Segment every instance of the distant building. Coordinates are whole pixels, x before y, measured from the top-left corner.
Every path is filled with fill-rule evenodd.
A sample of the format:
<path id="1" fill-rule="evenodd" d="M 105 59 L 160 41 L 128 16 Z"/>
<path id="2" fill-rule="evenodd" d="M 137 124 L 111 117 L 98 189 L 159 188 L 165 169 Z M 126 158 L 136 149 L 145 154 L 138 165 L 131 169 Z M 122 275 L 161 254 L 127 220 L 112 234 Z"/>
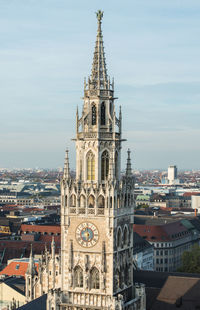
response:
<path id="1" fill-rule="evenodd" d="M 177 177 L 177 167 L 174 165 L 172 165 L 168 167 L 168 181 L 170 185 L 177 184 L 179 184 L 179 181 Z"/>
<path id="2" fill-rule="evenodd" d="M 165 224 L 150 225 L 142 224 L 134 224 L 134 230 L 142 237 L 154 245 L 154 267 L 156 271 L 176 271 L 181 264 L 181 258 L 184 251 L 190 250 L 195 243 L 199 245 L 200 235 L 199 230 L 187 219 L 182 220 Z"/>
<path id="3" fill-rule="evenodd" d="M 199 214 L 200 212 L 200 195 L 192 195 L 191 198 L 191 205 L 192 209 L 197 209 Z"/>

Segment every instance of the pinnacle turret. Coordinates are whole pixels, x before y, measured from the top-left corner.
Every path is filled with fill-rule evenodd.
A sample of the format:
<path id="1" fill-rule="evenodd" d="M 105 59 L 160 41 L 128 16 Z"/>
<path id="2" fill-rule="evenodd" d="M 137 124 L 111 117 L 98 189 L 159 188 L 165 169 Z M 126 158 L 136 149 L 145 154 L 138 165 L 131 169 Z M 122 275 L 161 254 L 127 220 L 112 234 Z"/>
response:
<path id="1" fill-rule="evenodd" d="M 68 149 L 66 149 L 65 160 L 64 165 L 64 169 L 63 178 L 67 180 L 67 178 L 68 180 L 70 176 L 69 169 L 69 160 L 68 153 Z"/>
<path id="2" fill-rule="evenodd" d="M 104 50 L 103 42 L 103 38 L 101 26 L 103 16 L 103 12 L 99 10 L 96 12 L 98 23 L 98 27 L 97 32 L 95 49 L 93 59 L 92 69 L 91 76 L 89 80 L 90 87 L 96 89 L 108 89 L 108 87 L 110 87 L 107 74 L 105 57 Z"/>
<path id="3" fill-rule="evenodd" d="M 30 254 L 28 267 L 26 273 L 32 276 L 34 276 L 36 273 L 37 275 L 37 273 L 34 261 L 33 253 L 32 249 L 32 245 L 31 244 L 31 249 Z"/>
<path id="4" fill-rule="evenodd" d="M 51 248 L 52 258 L 55 258 L 55 243 L 54 236 L 52 237 Z"/>
<path id="5" fill-rule="evenodd" d="M 132 176 L 131 161 L 130 154 L 131 152 L 129 148 L 127 152 L 128 153 L 127 162 L 126 171 L 126 175 L 127 177 L 131 177 Z"/>

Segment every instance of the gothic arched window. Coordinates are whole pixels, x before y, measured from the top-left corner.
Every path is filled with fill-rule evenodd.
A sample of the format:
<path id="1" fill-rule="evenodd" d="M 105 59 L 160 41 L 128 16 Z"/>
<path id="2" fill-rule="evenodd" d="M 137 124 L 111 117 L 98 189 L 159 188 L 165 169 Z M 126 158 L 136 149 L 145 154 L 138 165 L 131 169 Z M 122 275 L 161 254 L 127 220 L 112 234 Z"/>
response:
<path id="1" fill-rule="evenodd" d="M 117 234 L 117 247 L 121 247 L 122 245 L 122 233 L 121 228 L 119 228 Z"/>
<path id="2" fill-rule="evenodd" d="M 101 159 L 101 178 L 102 180 L 106 180 L 108 178 L 109 168 L 109 155 L 108 151 L 104 151 L 102 154 Z"/>
<path id="3" fill-rule="evenodd" d="M 101 125 L 105 125 L 105 104 L 104 101 L 101 105 Z"/>
<path id="4" fill-rule="evenodd" d="M 76 207 L 76 197 L 73 193 L 70 198 L 70 206 L 72 207 Z"/>
<path id="5" fill-rule="evenodd" d="M 91 181 L 95 180 L 95 155 L 90 151 L 87 156 L 87 180 Z"/>
<path id="6" fill-rule="evenodd" d="M 96 106 L 94 105 L 92 105 L 92 125 L 96 125 Z"/>
<path id="7" fill-rule="evenodd" d="M 105 199 L 101 194 L 98 198 L 97 203 L 99 208 L 104 208 L 105 206 Z"/>
<path id="8" fill-rule="evenodd" d="M 80 206 L 81 208 L 85 208 L 86 204 L 86 199 L 84 195 L 81 195 L 80 198 Z"/>
<path id="9" fill-rule="evenodd" d="M 93 208 L 95 204 L 95 199 L 93 195 L 90 195 L 88 199 L 88 206 L 89 208 Z"/>
<path id="10" fill-rule="evenodd" d="M 74 270 L 74 283 L 75 287 L 83 287 L 83 271 L 81 267 L 79 266 L 77 266 Z"/>
<path id="11" fill-rule="evenodd" d="M 125 226 L 123 235 L 124 245 L 127 245 L 128 243 L 128 231 L 127 226 Z"/>
<path id="12" fill-rule="evenodd" d="M 97 268 L 95 267 L 93 267 L 90 274 L 91 276 L 91 289 L 99 289 L 100 287 L 100 283 L 99 272 Z"/>

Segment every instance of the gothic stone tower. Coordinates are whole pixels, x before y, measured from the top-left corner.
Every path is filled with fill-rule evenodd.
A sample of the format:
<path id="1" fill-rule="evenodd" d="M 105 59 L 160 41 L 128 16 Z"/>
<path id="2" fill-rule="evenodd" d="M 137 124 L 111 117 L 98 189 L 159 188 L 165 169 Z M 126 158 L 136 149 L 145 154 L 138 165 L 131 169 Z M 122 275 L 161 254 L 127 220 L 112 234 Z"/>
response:
<path id="1" fill-rule="evenodd" d="M 134 183 L 131 172 L 130 151 L 128 153 L 126 172 L 124 176 L 120 179 L 121 144 L 122 140 L 121 125 L 122 120 L 121 109 L 117 119 L 114 102 L 114 82 L 111 83 L 107 74 L 101 26 L 103 12 L 97 11 L 98 28 L 91 75 L 84 85 L 84 100 L 82 113 L 80 118 L 77 109 L 76 122 L 76 178 L 72 179 L 69 172 L 68 150 L 66 153 L 64 173 L 61 185 L 61 290 L 53 291 L 48 294 L 47 309 L 62 309 L 70 310 L 111 309 L 144 309 L 139 307 L 140 302 L 135 293 L 133 282 L 133 267 L 132 263 L 133 245 L 133 223 L 134 201 L 133 195 Z"/>

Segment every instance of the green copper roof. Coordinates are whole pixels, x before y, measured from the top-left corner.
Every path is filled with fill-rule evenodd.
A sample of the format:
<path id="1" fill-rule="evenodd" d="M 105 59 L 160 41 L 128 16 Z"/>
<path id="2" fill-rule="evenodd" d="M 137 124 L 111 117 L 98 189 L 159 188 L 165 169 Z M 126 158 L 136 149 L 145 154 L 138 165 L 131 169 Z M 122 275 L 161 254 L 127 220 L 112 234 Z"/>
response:
<path id="1" fill-rule="evenodd" d="M 190 230 L 195 229 L 195 228 L 192 224 L 191 222 L 186 219 L 182 219 L 184 220 L 181 220 L 181 222 L 186 228 Z"/>
<path id="2" fill-rule="evenodd" d="M 149 201 L 150 197 L 149 195 L 138 195 L 136 199 L 136 200 L 140 200 Z"/>

